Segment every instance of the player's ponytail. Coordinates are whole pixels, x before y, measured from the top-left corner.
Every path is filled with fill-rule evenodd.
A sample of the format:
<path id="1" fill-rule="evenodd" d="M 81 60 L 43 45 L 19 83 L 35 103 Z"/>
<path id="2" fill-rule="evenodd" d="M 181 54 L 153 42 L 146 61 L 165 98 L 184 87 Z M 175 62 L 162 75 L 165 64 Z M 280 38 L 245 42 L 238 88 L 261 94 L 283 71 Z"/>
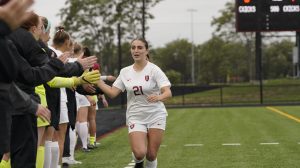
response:
<path id="1" fill-rule="evenodd" d="M 71 38 L 69 34 L 63 29 L 66 29 L 62 26 L 59 26 L 55 28 L 57 29 L 57 30 L 54 36 L 53 40 L 53 44 L 57 46 L 61 46 L 66 42 L 64 41 L 71 40 Z"/>

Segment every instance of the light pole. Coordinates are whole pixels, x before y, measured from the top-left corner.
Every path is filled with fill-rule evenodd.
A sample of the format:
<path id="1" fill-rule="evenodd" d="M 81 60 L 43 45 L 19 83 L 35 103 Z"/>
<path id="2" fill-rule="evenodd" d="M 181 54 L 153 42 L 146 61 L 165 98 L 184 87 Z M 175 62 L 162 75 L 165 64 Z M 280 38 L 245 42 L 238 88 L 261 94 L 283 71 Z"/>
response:
<path id="1" fill-rule="evenodd" d="M 146 10 L 145 12 L 146 8 L 145 10 L 146 3 L 145 0 L 143 0 L 142 3 L 142 36 L 144 40 L 145 38 L 145 21 L 146 23 L 145 18 L 145 14 Z"/>
<path id="2" fill-rule="evenodd" d="M 195 72 L 194 68 L 195 70 L 194 65 L 195 67 L 194 60 L 194 36 L 193 32 L 194 34 L 193 29 L 193 13 L 197 11 L 196 9 L 188 9 L 187 11 L 191 13 L 191 41 L 192 45 L 191 50 L 191 77 L 193 85 L 195 82 L 195 73 L 193 72 Z"/>

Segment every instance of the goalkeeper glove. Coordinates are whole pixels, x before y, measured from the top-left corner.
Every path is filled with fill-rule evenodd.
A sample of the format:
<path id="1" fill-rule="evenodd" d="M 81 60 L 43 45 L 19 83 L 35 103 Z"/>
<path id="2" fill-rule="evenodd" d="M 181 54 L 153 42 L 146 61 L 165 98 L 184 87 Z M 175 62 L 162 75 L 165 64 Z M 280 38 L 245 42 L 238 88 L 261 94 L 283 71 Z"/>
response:
<path id="1" fill-rule="evenodd" d="M 83 73 L 80 77 L 72 77 L 74 81 L 74 86 L 76 86 L 84 84 L 96 84 L 97 82 L 100 78 L 100 74 L 99 70 L 95 70 L 91 71 L 87 71 Z"/>

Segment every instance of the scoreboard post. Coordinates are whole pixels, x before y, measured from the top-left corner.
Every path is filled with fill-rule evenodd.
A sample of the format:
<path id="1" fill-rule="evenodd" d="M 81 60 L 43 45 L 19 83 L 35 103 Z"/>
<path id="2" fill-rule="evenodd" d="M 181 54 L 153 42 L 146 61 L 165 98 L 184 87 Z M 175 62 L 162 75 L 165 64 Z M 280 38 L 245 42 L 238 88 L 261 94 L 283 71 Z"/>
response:
<path id="1" fill-rule="evenodd" d="M 300 54 L 300 0 L 236 0 L 236 4 L 235 8 L 236 14 L 236 32 L 256 32 L 256 80 L 260 80 L 260 103 L 263 104 L 263 95 L 262 70 L 262 65 L 261 36 L 261 32 L 276 31 L 296 31 L 296 44 L 298 47 L 298 58 Z M 295 65 L 299 69 L 300 65 L 299 61 Z M 300 75 L 299 70 L 297 74 L 298 78 Z"/>

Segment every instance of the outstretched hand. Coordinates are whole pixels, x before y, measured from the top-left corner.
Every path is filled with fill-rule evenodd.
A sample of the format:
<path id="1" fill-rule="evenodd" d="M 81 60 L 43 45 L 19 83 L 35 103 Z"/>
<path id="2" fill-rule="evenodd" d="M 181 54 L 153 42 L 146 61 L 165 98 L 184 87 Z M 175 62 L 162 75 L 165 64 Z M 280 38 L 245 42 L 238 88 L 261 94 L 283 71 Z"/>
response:
<path id="1" fill-rule="evenodd" d="M 93 67 L 93 66 L 97 61 L 97 57 L 95 56 L 89 56 L 91 57 L 87 57 L 82 59 L 83 58 L 78 58 L 77 61 L 82 66 L 83 70 L 86 70 Z"/>
<path id="2" fill-rule="evenodd" d="M 31 13 L 27 12 L 28 8 L 35 2 L 32 0 L 11 0 L 6 4 L 2 6 L 0 6 L 0 19 L 7 23 L 9 27 L 13 30 L 17 28 L 25 21 L 29 18 L 30 14 Z"/>
<path id="3" fill-rule="evenodd" d="M 65 52 L 59 56 L 58 59 L 64 63 L 64 64 L 67 63 L 68 59 L 71 55 L 71 52 Z"/>

